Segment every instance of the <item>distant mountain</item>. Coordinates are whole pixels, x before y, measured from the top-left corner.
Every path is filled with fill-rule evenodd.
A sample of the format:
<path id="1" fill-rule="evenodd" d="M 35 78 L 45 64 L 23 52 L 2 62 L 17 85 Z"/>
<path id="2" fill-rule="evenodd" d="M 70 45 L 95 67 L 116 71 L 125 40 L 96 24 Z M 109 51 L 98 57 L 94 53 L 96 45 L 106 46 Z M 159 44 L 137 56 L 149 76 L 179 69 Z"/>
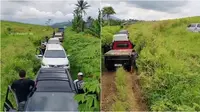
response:
<path id="1" fill-rule="evenodd" d="M 51 26 L 51 27 L 56 28 L 58 28 L 66 26 L 67 28 L 67 26 L 71 26 L 72 24 L 72 22 L 61 22 L 59 23 L 55 23 L 52 25 Z"/>
<path id="2" fill-rule="evenodd" d="M 116 17 L 111 15 L 110 18 L 110 19 L 115 20 L 122 20 Z M 103 18 L 104 20 L 108 20 L 107 16 L 104 16 Z"/>

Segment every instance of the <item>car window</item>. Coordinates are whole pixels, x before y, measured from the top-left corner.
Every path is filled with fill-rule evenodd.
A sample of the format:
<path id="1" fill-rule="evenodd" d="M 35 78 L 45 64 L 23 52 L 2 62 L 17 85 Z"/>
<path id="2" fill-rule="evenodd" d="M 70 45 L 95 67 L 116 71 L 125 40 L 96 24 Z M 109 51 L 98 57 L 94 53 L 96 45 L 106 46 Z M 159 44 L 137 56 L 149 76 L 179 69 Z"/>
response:
<path id="1" fill-rule="evenodd" d="M 126 43 L 121 43 L 123 44 L 117 44 L 117 48 L 126 48 L 130 45 Z"/>
<path id="2" fill-rule="evenodd" d="M 63 36 L 59 34 L 55 34 L 54 37 L 61 37 Z"/>
<path id="3" fill-rule="evenodd" d="M 74 93 L 62 92 L 35 92 L 32 96 L 28 101 L 27 105 L 26 106 L 26 111 L 77 111 L 78 109 L 78 104 L 74 99 Z"/>
<path id="4" fill-rule="evenodd" d="M 50 40 L 49 39 L 48 44 L 59 44 L 59 40 Z"/>
<path id="5" fill-rule="evenodd" d="M 44 56 L 46 58 L 66 58 L 65 52 L 62 50 L 46 50 Z"/>
<path id="6" fill-rule="evenodd" d="M 56 92 L 60 91 L 71 92 L 72 90 L 71 86 L 73 85 L 70 86 L 70 83 L 67 81 L 53 80 L 49 80 L 51 81 L 38 81 L 37 84 L 36 89 L 37 87 L 37 91 L 58 91 Z M 52 76 L 53 74 L 49 73 L 43 73 L 44 77 L 46 74 L 46 76 L 50 75 Z M 40 77 L 39 79 L 41 79 Z M 54 74 L 55 75 L 55 72 Z M 55 80 L 55 77 L 54 78 Z"/>
<path id="7" fill-rule="evenodd" d="M 200 24 L 198 24 L 197 27 L 200 27 Z"/>
<path id="8" fill-rule="evenodd" d="M 191 27 L 196 27 L 196 24 L 191 24 L 190 28 Z"/>

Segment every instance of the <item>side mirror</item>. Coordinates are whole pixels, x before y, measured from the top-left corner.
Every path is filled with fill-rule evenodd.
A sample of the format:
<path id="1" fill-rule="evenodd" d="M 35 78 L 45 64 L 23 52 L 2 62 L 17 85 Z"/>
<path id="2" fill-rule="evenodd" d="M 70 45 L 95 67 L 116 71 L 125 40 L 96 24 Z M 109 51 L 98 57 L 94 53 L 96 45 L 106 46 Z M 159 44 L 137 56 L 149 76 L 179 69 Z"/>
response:
<path id="1" fill-rule="evenodd" d="M 38 59 L 42 59 L 43 55 L 39 54 L 40 55 L 36 55 L 37 60 Z"/>

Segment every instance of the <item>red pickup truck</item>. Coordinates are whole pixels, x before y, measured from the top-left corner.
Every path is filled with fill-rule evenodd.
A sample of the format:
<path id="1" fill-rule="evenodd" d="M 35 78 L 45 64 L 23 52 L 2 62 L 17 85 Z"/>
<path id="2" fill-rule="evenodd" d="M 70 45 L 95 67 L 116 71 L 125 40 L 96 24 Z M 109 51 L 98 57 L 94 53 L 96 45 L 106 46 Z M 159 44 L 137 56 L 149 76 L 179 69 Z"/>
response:
<path id="1" fill-rule="evenodd" d="M 115 70 L 116 66 L 121 66 L 125 67 L 128 71 L 131 69 L 131 63 L 132 59 L 131 57 L 132 51 L 134 47 L 134 46 L 130 40 L 128 39 L 128 35 L 124 34 L 117 34 L 113 36 L 113 40 L 111 48 L 111 50 L 110 50 L 104 54 L 105 67 L 106 67 L 108 71 L 113 70 Z"/>

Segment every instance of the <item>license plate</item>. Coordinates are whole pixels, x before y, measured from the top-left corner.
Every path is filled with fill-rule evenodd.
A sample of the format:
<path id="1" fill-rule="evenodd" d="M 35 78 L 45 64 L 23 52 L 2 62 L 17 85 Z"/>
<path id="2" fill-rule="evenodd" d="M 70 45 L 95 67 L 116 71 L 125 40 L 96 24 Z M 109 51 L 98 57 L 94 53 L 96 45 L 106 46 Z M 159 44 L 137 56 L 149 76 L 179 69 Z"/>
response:
<path id="1" fill-rule="evenodd" d="M 115 66 L 122 66 L 122 64 L 115 64 Z"/>

